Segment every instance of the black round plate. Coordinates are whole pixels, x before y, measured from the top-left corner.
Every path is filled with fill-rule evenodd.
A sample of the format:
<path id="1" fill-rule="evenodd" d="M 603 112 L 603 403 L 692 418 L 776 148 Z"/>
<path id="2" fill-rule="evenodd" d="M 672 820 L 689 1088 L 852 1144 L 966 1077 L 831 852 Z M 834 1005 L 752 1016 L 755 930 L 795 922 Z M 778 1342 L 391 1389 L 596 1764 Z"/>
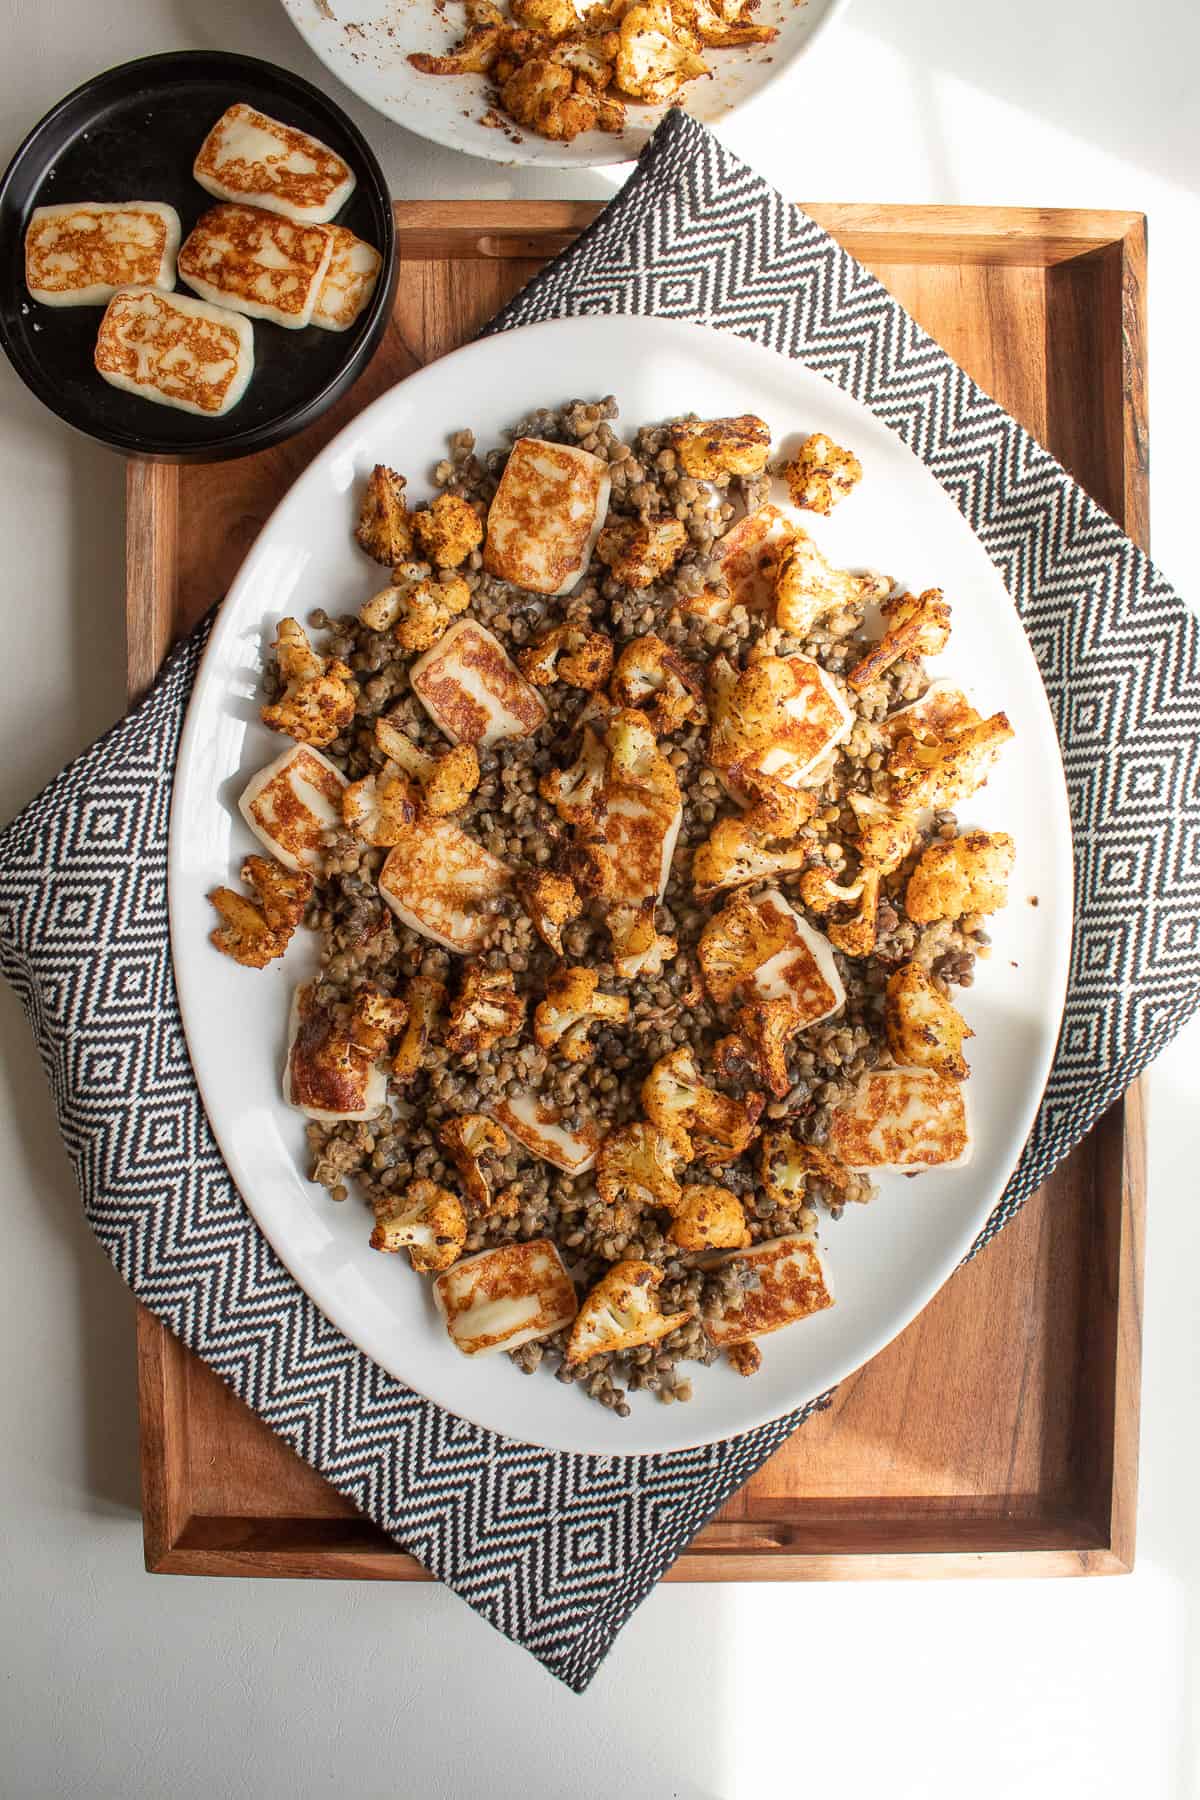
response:
<path id="1" fill-rule="evenodd" d="M 397 269 L 394 224 L 386 180 L 366 140 L 342 110 L 301 77 L 257 59 L 225 53 L 177 52 L 131 61 L 97 76 L 60 102 L 27 136 L 0 183 L 0 342 L 21 378 L 48 407 L 76 428 L 122 451 L 165 461 L 219 460 L 262 450 L 314 421 L 361 373 L 383 334 L 391 309 Z M 319 138 L 347 160 L 359 184 L 337 220 L 380 250 L 384 265 L 371 303 L 352 329 L 338 334 L 313 326 L 294 331 L 255 319 L 255 369 L 245 395 L 235 408 L 216 420 L 186 414 L 114 388 L 95 373 L 93 353 L 102 307 L 47 308 L 31 300 L 24 283 L 24 233 L 30 213 L 39 204 L 137 199 L 164 201 L 178 209 L 184 236 L 214 200 L 191 177 L 194 158 L 210 127 L 238 99 Z"/>

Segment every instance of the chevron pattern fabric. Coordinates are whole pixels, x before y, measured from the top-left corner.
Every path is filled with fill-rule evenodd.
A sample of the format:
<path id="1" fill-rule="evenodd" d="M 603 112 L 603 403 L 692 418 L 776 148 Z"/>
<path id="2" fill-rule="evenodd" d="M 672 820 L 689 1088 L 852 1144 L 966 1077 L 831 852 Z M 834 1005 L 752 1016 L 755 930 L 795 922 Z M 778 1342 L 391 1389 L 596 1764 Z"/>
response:
<path id="1" fill-rule="evenodd" d="M 25 1004 L 91 1222 L 118 1270 L 143 1301 L 298 1452 L 494 1626 L 579 1692 L 587 1685 L 627 1617 L 712 1513 L 828 1395 L 765 1428 L 702 1450 L 642 1459 L 563 1456 L 505 1440 L 439 1410 L 378 1369 L 325 1320 L 276 1259 L 231 1184 L 197 1093 L 184 1040 L 168 945 L 166 850 L 172 774 L 184 711 L 207 633 L 205 627 L 175 652 L 148 699 L 53 782 L 0 837 L 0 965 Z M 1075 948 L 1065 1024 L 1044 1104 L 1017 1171 L 978 1245 L 985 1243 L 1200 1003 L 1200 696 L 1196 626 L 1177 597 L 1099 507 L 916 326 L 870 275 L 682 113 L 668 116 L 631 181 L 580 242 L 539 276 L 489 329 L 584 312 L 651 313 L 701 321 L 802 358 L 869 406 L 904 437 L 950 492 L 1000 568 L 1035 644 L 1060 733 L 1072 803 L 1077 875 Z"/>

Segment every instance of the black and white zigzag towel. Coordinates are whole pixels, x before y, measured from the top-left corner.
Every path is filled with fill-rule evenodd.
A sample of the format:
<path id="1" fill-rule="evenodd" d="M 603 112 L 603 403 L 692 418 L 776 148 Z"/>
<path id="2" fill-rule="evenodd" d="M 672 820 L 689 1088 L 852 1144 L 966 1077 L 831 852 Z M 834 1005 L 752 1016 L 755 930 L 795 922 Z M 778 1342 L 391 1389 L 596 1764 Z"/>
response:
<path id="1" fill-rule="evenodd" d="M 93 1228 L 140 1298 L 307 1460 L 492 1623 L 577 1691 L 587 1685 L 625 1619 L 713 1512 L 819 1403 L 729 1443 L 656 1458 L 599 1458 L 543 1452 L 489 1434 L 430 1405 L 367 1360 L 324 1319 L 276 1259 L 232 1187 L 193 1083 L 167 949 L 166 826 L 179 731 L 204 633 L 178 648 L 148 699 L 37 797 L 0 839 L 0 963 L 27 1007 Z M 504 310 L 492 331 L 576 313 L 625 312 L 701 321 L 802 359 L 875 411 L 922 457 L 955 500 L 1001 570 L 1035 644 L 1062 743 L 1073 814 L 1077 878 L 1075 943 L 1064 1029 L 1042 1109 L 1019 1166 L 979 1244 L 992 1235 L 1200 1004 L 1200 690 L 1197 625 L 1144 556 L 1040 447 L 956 367 L 861 266 L 691 120 L 676 112 L 661 126 L 630 183 L 584 235 Z"/>

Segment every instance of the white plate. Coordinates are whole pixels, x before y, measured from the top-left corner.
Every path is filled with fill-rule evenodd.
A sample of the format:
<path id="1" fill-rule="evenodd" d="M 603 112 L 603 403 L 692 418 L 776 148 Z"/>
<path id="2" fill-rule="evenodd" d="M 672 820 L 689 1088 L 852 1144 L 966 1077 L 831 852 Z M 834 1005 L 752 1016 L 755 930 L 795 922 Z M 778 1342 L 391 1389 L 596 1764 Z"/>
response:
<path id="1" fill-rule="evenodd" d="M 489 83 L 484 76 L 436 77 L 417 73 L 406 60 L 411 52 L 448 53 L 463 35 L 464 10 L 456 1 L 438 11 L 430 0 L 383 4 L 379 0 L 281 0 L 286 12 L 313 52 L 340 81 L 378 111 L 421 136 L 448 147 L 505 164 L 539 164 L 546 167 L 582 167 L 626 162 L 636 158 L 667 109 L 628 103 L 626 129 L 619 135 L 588 131 L 569 144 L 556 143 L 521 128 L 517 144 L 505 132 L 480 123 L 489 106 Z M 685 91 L 686 110 L 710 126 L 749 100 L 787 70 L 849 0 L 762 0 L 755 21 L 779 27 L 779 37 L 767 46 L 706 52 L 714 75 L 689 84 Z"/>
<path id="2" fill-rule="evenodd" d="M 679 323 L 604 317 L 547 323 L 468 346 L 407 379 L 356 417 L 299 478 L 258 538 L 222 609 L 193 694 L 178 761 L 170 841 L 170 909 L 176 975 L 192 1062 L 218 1141 L 247 1204 L 285 1264 L 333 1323 L 387 1370 L 452 1411 L 509 1435 L 560 1449 L 612 1453 L 669 1450 L 725 1437 L 785 1412 L 841 1380 L 901 1331 L 949 1276 L 993 1207 L 1022 1148 L 1037 1107 L 1060 1025 L 1071 927 L 1071 838 L 1058 745 L 1030 644 L 993 566 L 948 496 L 894 434 L 817 374 L 733 336 Z M 963 823 L 1010 830 L 1019 846 L 1009 908 L 993 920 L 994 952 L 961 1004 L 974 1029 L 968 1096 L 977 1142 L 969 1167 L 885 1179 L 879 1199 L 821 1230 L 838 1302 L 831 1310 L 765 1341 L 763 1371 L 746 1381 L 723 1365 L 695 1369 L 694 1402 L 669 1408 L 638 1394 L 624 1422 L 548 1376 L 525 1377 L 504 1357 L 469 1361 L 453 1349 L 435 1315 L 427 1283 L 412 1276 L 405 1260 L 368 1249 L 369 1212 L 355 1198 L 339 1205 L 305 1179 L 304 1119 L 281 1102 L 280 1079 L 289 991 L 315 954 L 301 931 L 281 963 L 251 973 L 211 949 L 209 889 L 235 875 L 252 842 L 235 805 L 247 778 L 280 751 L 281 740 L 257 723 L 263 660 L 281 616 L 357 609 L 379 582 L 350 537 L 361 480 L 379 459 L 401 468 L 419 499 L 450 431 L 470 425 L 484 449 L 533 407 L 616 392 L 628 428 L 692 409 L 709 416 L 756 411 L 771 423 L 777 445 L 791 433 L 823 429 L 860 455 L 863 484 L 831 519 L 809 524 L 827 551 L 848 565 L 882 568 L 914 589 L 940 585 L 954 606 L 954 638 L 935 670 L 961 681 L 984 714 L 1003 707 L 1017 731 L 985 789 L 960 811 Z"/>

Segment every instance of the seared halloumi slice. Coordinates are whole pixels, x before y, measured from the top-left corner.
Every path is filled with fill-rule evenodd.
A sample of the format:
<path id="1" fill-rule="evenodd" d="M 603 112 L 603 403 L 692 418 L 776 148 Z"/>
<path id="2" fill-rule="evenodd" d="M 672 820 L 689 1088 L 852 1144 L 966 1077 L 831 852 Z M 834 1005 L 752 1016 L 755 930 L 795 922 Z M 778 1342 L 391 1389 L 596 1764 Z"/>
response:
<path id="1" fill-rule="evenodd" d="M 235 313 L 204 301 L 150 287 L 128 287 L 114 293 L 101 320 L 94 353 L 95 369 L 108 384 L 156 403 L 201 416 L 214 417 L 227 413 L 242 399 L 254 369 L 253 330 L 248 320 Z"/>
<path id="2" fill-rule="evenodd" d="M 209 209 L 198 221 L 179 250 L 178 275 L 204 299 L 293 330 L 309 325 L 330 262 L 333 246 L 332 233 L 322 225 L 301 225 L 255 207 L 225 204 Z"/>
<path id="3" fill-rule="evenodd" d="M 529 1341 L 548 1336 L 574 1321 L 578 1307 L 575 1289 L 555 1245 L 547 1239 L 503 1245 L 460 1261 L 433 1281 L 435 1300 L 454 1345 L 468 1357 L 512 1350 Z"/>
<path id="4" fill-rule="evenodd" d="M 753 902 L 773 940 L 775 931 L 789 931 L 792 940 L 768 957 L 753 972 L 751 983 L 755 997 L 763 999 L 786 998 L 795 1008 L 800 1027 L 809 1028 L 841 1009 L 845 1003 L 845 990 L 836 965 L 834 950 L 828 939 L 808 923 L 777 890 L 765 890 Z"/>
<path id="5" fill-rule="evenodd" d="M 772 611 L 775 604 L 775 585 L 784 551 L 794 541 L 796 526 L 777 506 L 767 504 L 736 522 L 713 547 L 713 561 L 727 584 L 728 592 L 722 595 L 708 588 L 682 603 L 684 611 L 722 622 L 736 604 L 754 614 Z"/>
<path id="6" fill-rule="evenodd" d="M 311 323 L 325 330 L 344 331 L 353 325 L 369 302 L 375 289 L 382 264 L 380 252 L 343 226 L 328 226 L 332 241 L 330 261 L 312 313 Z"/>
<path id="7" fill-rule="evenodd" d="M 343 825 L 342 794 L 348 783 L 338 769 L 315 748 L 295 744 L 252 778 L 239 799 L 239 810 L 253 833 L 276 859 L 295 872 L 315 867 L 325 846 L 329 832 Z"/>
<path id="8" fill-rule="evenodd" d="M 592 1166 L 602 1136 L 592 1120 L 574 1129 L 562 1125 L 560 1111 L 534 1090 L 520 1091 L 510 1090 L 502 1099 L 489 1105 L 490 1116 L 513 1138 L 533 1155 L 572 1175 L 584 1173 Z"/>
<path id="9" fill-rule="evenodd" d="M 214 124 L 195 158 L 193 174 L 199 185 L 219 199 L 261 207 L 298 223 L 317 224 L 331 221 L 353 192 L 357 180 L 346 162 L 319 139 L 261 113 L 245 103 L 235 103 Z"/>
<path id="10" fill-rule="evenodd" d="M 508 656 L 498 638 L 472 619 L 462 619 L 450 627 L 409 669 L 410 686 L 434 722 L 454 744 L 467 743 L 485 748 L 503 739 L 530 735 L 546 721 L 546 704 Z"/>
<path id="11" fill-rule="evenodd" d="M 607 513 L 611 485 L 606 463 L 580 448 L 522 437 L 515 442 L 488 513 L 484 565 L 490 574 L 531 591 L 559 596 L 571 592 L 588 564 Z"/>
<path id="12" fill-rule="evenodd" d="M 513 871 L 448 818 L 422 815 L 417 821 L 403 828 L 379 875 L 379 888 L 385 902 L 401 922 L 445 948 L 461 954 L 473 954 L 487 945 L 498 923 L 496 904 L 512 888 Z"/>
<path id="13" fill-rule="evenodd" d="M 32 212 L 25 239 L 25 279 L 31 298 L 52 307 L 106 304 L 120 287 L 142 284 L 168 291 L 174 288 L 181 227 L 177 211 L 163 202 L 133 201 L 121 203 L 82 202 L 39 207 Z"/>
<path id="14" fill-rule="evenodd" d="M 713 1344 L 726 1348 L 773 1332 L 833 1306 L 834 1298 L 818 1247 L 811 1237 L 799 1234 L 762 1242 L 738 1253 L 738 1262 L 747 1265 L 758 1279 L 758 1286 L 743 1290 L 740 1299 L 719 1318 L 706 1320 L 706 1331 Z"/>
<path id="15" fill-rule="evenodd" d="M 656 796 L 646 795 L 631 787 L 609 787 L 603 815 L 603 841 L 590 846 L 595 855 L 604 857 L 611 866 L 611 887 L 607 890 L 609 899 L 637 901 L 653 897 L 661 901 L 668 884 L 673 856 L 682 822 L 682 802 L 671 809 Z"/>
<path id="16" fill-rule="evenodd" d="M 386 1101 L 387 1075 L 378 1063 L 369 1061 L 353 1047 L 348 1031 L 316 999 L 317 983 L 304 983 L 293 992 L 283 1086 L 285 1102 L 313 1119 L 327 1121 L 366 1119 L 377 1113 Z"/>
<path id="17" fill-rule="evenodd" d="M 786 659 L 794 678 L 795 692 L 785 703 L 786 727 L 775 741 L 746 759 L 746 772 L 770 776 L 793 788 L 812 784 L 820 768 L 853 730 L 854 716 L 837 679 L 809 657 L 791 656 Z"/>
<path id="18" fill-rule="evenodd" d="M 915 1170 L 962 1165 L 969 1161 L 972 1147 L 963 1083 L 927 1070 L 912 1068 L 895 1068 L 864 1074 L 851 1096 L 833 1112 L 827 1148 L 849 1168 L 880 1170 Z"/>
<path id="19" fill-rule="evenodd" d="M 897 710 L 878 723 L 877 729 L 886 742 L 893 744 L 921 728 L 940 736 L 947 731 L 959 732 L 981 722 L 981 717 L 961 689 L 950 681 L 939 680 L 932 683 L 920 698 Z"/>

